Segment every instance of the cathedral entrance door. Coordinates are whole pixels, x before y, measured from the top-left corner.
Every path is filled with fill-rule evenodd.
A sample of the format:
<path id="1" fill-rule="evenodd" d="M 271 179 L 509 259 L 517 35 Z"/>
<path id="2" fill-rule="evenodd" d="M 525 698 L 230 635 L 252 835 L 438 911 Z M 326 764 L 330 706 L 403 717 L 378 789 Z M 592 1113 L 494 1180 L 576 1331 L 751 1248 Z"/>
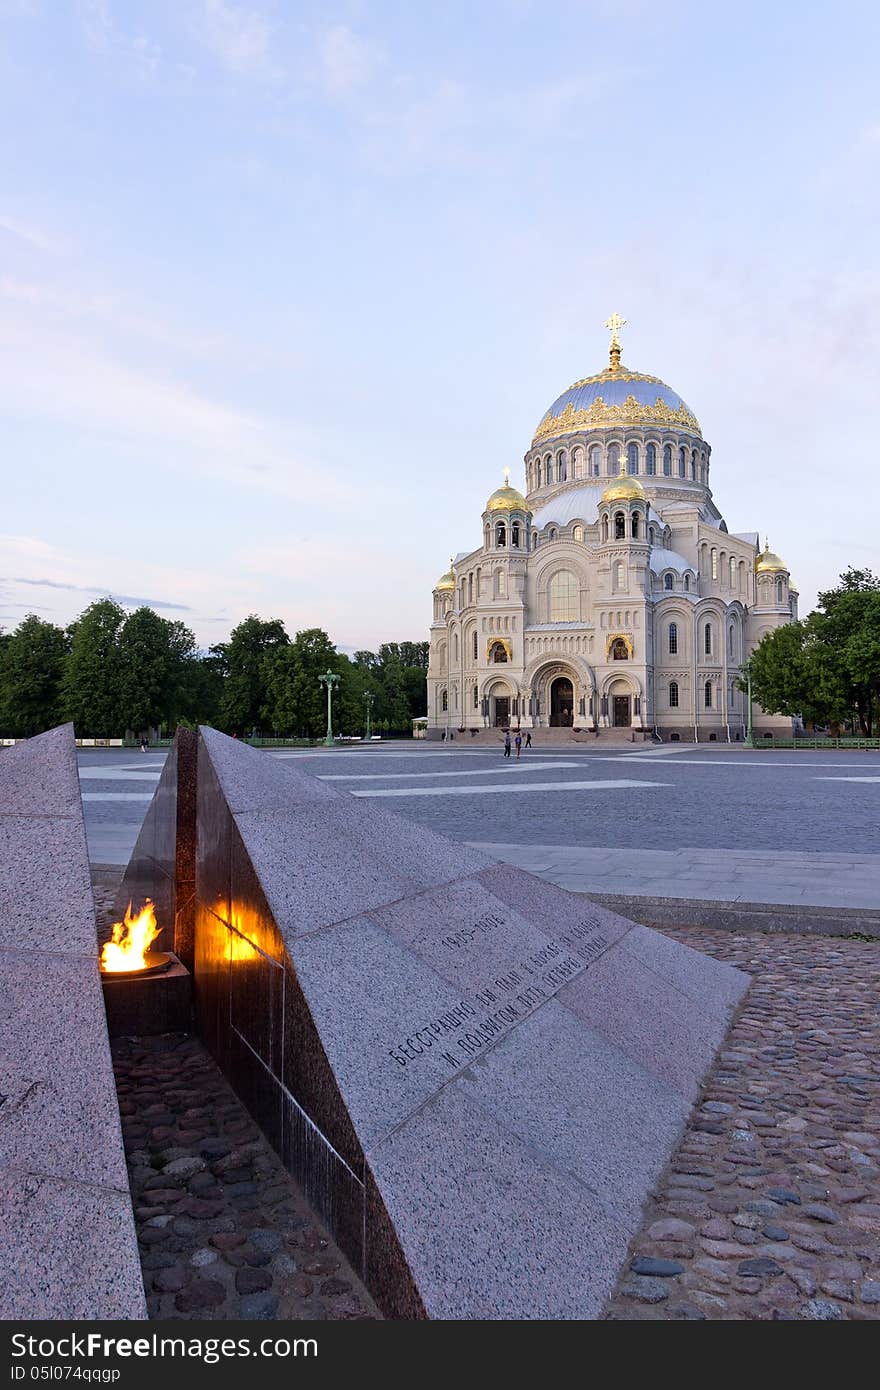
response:
<path id="1" fill-rule="evenodd" d="M 509 697 L 495 697 L 495 727 L 506 727 L 509 723 L 509 708 L 510 702 Z"/>
<path id="2" fill-rule="evenodd" d="M 630 708 L 630 696 L 613 696 L 613 726 L 616 728 L 629 728 L 631 723 Z"/>
<path id="3" fill-rule="evenodd" d="M 550 727 L 570 727 L 573 723 L 573 706 L 574 700 L 572 682 L 567 678 L 561 677 L 552 682 L 550 698 Z"/>

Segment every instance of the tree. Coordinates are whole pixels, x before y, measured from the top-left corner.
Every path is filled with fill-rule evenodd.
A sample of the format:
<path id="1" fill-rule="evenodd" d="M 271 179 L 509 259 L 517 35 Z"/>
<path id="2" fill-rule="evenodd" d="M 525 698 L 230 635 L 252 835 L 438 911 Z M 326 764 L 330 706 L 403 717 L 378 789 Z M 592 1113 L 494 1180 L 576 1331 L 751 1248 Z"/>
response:
<path id="1" fill-rule="evenodd" d="M 87 607 L 68 631 L 70 647 L 62 683 L 62 698 L 66 716 L 72 719 L 80 736 L 112 737 L 121 735 L 124 731 L 121 704 L 122 673 L 118 642 L 125 615 L 123 609 L 111 598 L 97 601 Z"/>
<path id="2" fill-rule="evenodd" d="M 880 700 L 880 582 L 870 571 L 849 569 L 842 577 L 839 587 L 819 594 L 819 609 L 799 623 L 787 624 L 764 637 L 749 659 L 753 697 L 767 712 L 803 716 L 808 722 L 838 724 L 854 712 L 861 732 L 870 737 L 877 719 Z"/>
<path id="3" fill-rule="evenodd" d="M 319 676 L 330 669 L 338 672 L 339 658 L 329 636 L 321 629 L 313 628 L 297 632 L 294 642 L 267 655 L 264 670 L 267 688 L 267 705 L 271 727 L 280 733 L 311 737 L 317 737 L 326 731 L 326 689 L 319 684 Z"/>
<path id="4" fill-rule="evenodd" d="M 63 720 L 62 683 L 68 646 L 64 630 L 29 613 L 15 632 L 5 637 L 0 646 L 0 728 L 7 737 L 29 737 L 53 727 Z"/>
<path id="5" fill-rule="evenodd" d="M 120 715 L 124 729 L 137 733 L 166 724 L 173 727 L 183 712 L 187 670 L 195 651 L 195 636 L 182 622 L 165 620 L 148 607 L 140 607 L 126 618 L 119 635 L 118 650 L 120 658 Z"/>
<path id="6" fill-rule="evenodd" d="M 225 729 L 250 734 L 252 730 L 273 725 L 269 707 L 268 673 L 272 665 L 265 660 L 290 645 L 282 620 L 263 620 L 252 614 L 233 629 L 229 642 L 212 649 L 212 655 L 220 664 L 224 676 L 223 691 L 219 708 L 220 723 Z"/>

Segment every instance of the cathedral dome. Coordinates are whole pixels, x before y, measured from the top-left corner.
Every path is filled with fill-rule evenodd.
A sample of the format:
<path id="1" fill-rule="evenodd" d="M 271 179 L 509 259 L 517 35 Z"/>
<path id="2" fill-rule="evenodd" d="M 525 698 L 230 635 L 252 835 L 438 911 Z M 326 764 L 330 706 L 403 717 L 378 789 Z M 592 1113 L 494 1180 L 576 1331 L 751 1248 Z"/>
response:
<path id="1" fill-rule="evenodd" d="M 755 567 L 756 573 L 788 573 L 788 567 L 780 557 L 769 549 L 769 541 L 765 545 L 765 551 L 756 558 Z"/>
<path id="2" fill-rule="evenodd" d="M 528 505 L 523 495 L 509 484 L 509 471 L 505 473 L 505 484 L 491 495 L 486 504 L 486 511 L 490 512 L 505 511 L 529 511 Z"/>
<path id="3" fill-rule="evenodd" d="M 621 474 L 610 482 L 602 494 L 602 501 L 611 502 L 621 500 L 646 500 L 646 495 L 643 487 L 635 476 Z"/>
<path id="4" fill-rule="evenodd" d="M 583 430 L 619 427 L 651 427 L 668 428 L 702 437 L 699 422 L 681 397 L 659 378 L 629 368 L 619 362 L 573 384 L 553 402 L 539 424 L 532 444 L 561 435 Z"/>
<path id="5" fill-rule="evenodd" d="M 434 591 L 454 591 L 455 587 L 455 578 L 451 568 L 439 579 L 434 587 Z"/>

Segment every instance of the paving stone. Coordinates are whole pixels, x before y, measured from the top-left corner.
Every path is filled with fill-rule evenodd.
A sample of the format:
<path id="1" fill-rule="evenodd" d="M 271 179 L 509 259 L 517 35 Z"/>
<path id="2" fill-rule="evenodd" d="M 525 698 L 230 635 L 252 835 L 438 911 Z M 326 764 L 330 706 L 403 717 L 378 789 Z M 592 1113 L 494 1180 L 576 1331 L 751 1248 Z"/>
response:
<path id="1" fill-rule="evenodd" d="M 685 1288 L 686 1302 L 712 1319 L 880 1319 L 880 1042 L 876 1000 L 880 992 L 880 942 L 668 927 L 664 933 L 750 972 L 753 986 L 709 1077 L 667 1171 L 645 1209 L 643 1226 L 630 1250 L 631 1260 L 680 1259 L 686 1271 L 671 1281 L 625 1269 L 605 1312 L 609 1318 L 673 1319 L 682 1297 L 641 1304 L 632 1288 L 638 1277 Z M 663 1223 L 675 1219 L 696 1225 L 693 1259 L 686 1259 L 687 1240 L 666 1248 Z M 687 1183 L 712 1180 L 715 1189 L 704 1196 Z"/>
<path id="2" fill-rule="evenodd" d="M 672 1277 L 684 1273 L 684 1266 L 675 1260 L 639 1257 L 631 1261 L 630 1267 L 635 1274 L 662 1277 Z"/>
<path id="3" fill-rule="evenodd" d="M 240 1298 L 240 1316 L 245 1319 L 264 1320 L 274 1319 L 278 1310 L 279 1300 L 278 1296 L 268 1293 L 256 1293 Z"/>
<path id="4" fill-rule="evenodd" d="M 272 1284 L 272 1276 L 264 1270 L 245 1267 L 237 1271 L 235 1277 L 235 1288 L 241 1294 L 251 1294 L 264 1291 L 270 1288 Z"/>

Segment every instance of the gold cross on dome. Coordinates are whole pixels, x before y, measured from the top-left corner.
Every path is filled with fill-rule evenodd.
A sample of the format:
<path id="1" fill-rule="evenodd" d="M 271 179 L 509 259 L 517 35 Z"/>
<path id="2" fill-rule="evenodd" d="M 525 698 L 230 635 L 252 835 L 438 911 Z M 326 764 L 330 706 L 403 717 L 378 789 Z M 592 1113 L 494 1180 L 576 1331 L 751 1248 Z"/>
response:
<path id="1" fill-rule="evenodd" d="M 619 330 L 628 322 L 615 311 L 603 325 L 610 330 L 612 335 L 610 347 L 620 347 L 619 336 Z"/>
<path id="2" fill-rule="evenodd" d="M 510 487 L 510 471 L 509 467 L 505 467 L 504 472 L 504 483 L 505 487 Z"/>

